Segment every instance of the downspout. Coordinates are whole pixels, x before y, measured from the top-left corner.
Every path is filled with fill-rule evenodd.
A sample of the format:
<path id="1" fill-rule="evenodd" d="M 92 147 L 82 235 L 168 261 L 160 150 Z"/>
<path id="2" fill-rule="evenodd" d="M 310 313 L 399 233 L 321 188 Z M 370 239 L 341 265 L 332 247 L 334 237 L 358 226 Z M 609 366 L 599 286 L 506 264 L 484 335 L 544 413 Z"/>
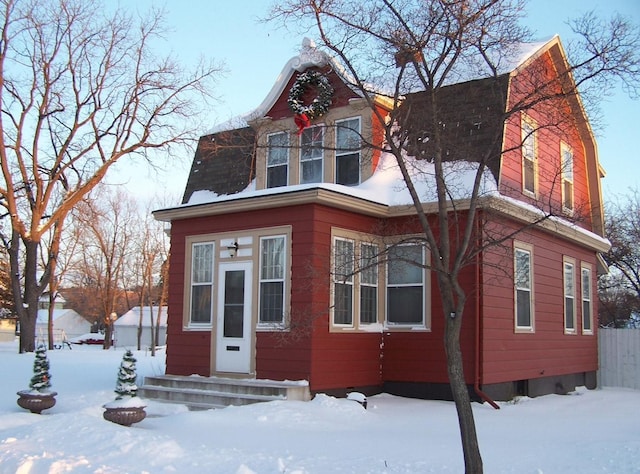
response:
<path id="1" fill-rule="evenodd" d="M 482 294 L 482 290 L 480 276 L 480 252 L 478 252 L 476 256 L 476 275 L 477 289 L 478 293 L 475 299 L 475 321 L 476 325 L 475 332 L 475 372 L 474 391 L 482 400 L 490 404 L 495 409 L 500 409 L 499 405 L 480 389 L 480 358 L 481 354 L 480 345 L 481 340 L 480 335 L 480 325 L 481 321 L 480 314 L 480 299 Z M 478 230 L 480 230 L 480 225 L 478 220 Z"/>

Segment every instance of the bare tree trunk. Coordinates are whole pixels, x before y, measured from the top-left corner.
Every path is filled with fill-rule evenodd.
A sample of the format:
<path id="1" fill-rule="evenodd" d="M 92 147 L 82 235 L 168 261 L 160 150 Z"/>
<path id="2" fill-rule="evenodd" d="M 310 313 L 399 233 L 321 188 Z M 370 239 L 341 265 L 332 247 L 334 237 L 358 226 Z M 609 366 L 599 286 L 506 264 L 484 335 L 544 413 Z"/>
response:
<path id="1" fill-rule="evenodd" d="M 444 342 L 448 373 L 450 386 L 457 413 L 464 458 L 466 474 L 481 474 L 483 470 L 483 463 L 479 447 L 476 428 L 467 384 L 464 373 L 463 358 L 460 343 L 460 335 L 462 324 L 464 301 L 464 293 L 453 291 L 458 287 L 455 276 L 439 275 L 438 284 L 442 298 L 445 323 Z M 458 298 L 453 297 L 457 293 Z M 454 282 L 449 281 L 450 277 Z"/>
<path id="2" fill-rule="evenodd" d="M 457 412 L 465 463 L 465 473 L 483 473 L 483 467 L 469 393 L 465 379 L 463 368 L 463 359 L 459 341 L 460 323 L 458 322 L 463 314 L 457 314 L 453 319 L 449 315 L 445 315 L 446 320 L 445 341 L 445 349 L 447 360 L 447 368 L 453 397 Z"/>

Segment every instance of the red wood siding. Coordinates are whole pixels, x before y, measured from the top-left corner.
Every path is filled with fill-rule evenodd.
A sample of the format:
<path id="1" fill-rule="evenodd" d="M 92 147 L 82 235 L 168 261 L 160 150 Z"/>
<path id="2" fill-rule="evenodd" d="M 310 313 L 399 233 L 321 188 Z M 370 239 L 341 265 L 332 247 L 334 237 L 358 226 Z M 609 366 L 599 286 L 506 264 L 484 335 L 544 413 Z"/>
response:
<path id="1" fill-rule="evenodd" d="M 314 68 L 310 68 L 307 70 L 318 70 L 322 73 L 325 74 L 334 90 L 331 103 L 331 108 L 346 106 L 350 99 L 358 97 L 337 75 L 329 66 L 322 69 Z M 289 107 L 287 102 L 290 90 L 300 73 L 294 73 L 285 87 L 283 92 L 272 107 L 265 115 L 271 117 L 274 121 L 294 116 L 294 114 Z M 304 103 L 308 104 L 318 95 L 314 88 L 308 88 L 302 98 Z"/>
<path id="2" fill-rule="evenodd" d="M 591 214 L 592 210 L 587 177 L 587 166 L 584 146 L 580 138 L 577 123 L 568 117 L 574 117 L 566 100 L 559 99 L 552 104 L 548 103 L 539 104 L 526 111 L 526 116 L 537 124 L 536 134 L 538 173 L 538 193 L 537 200 L 523 193 L 522 175 L 521 124 L 524 114 L 513 114 L 506 123 L 503 149 L 507 150 L 502 159 L 500 182 L 500 192 L 548 210 L 550 203 L 555 214 L 562 214 L 561 141 L 569 146 L 573 153 L 574 169 L 574 209 L 573 218 L 577 218 L 578 224 L 587 229 L 592 229 Z M 510 85 L 510 106 L 513 107 L 538 83 L 552 84 L 555 69 L 551 62 L 550 54 L 546 53 L 535 61 L 529 68 L 514 77 Z"/>
<path id="3" fill-rule="evenodd" d="M 594 321 L 592 335 L 582 335 L 582 324 L 580 263 L 592 264 L 592 295 L 596 295 L 595 280 L 596 257 L 595 253 L 541 231 L 533 230 L 518 235 L 517 239 L 533 246 L 534 319 L 535 332 L 531 333 L 516 333 L 514 327 L 514 293 L 512 276 L 513 262 L 512 255 L 497 251 L 485 253 L 483 269 L 484 279 L 482 290 L 482 382 L 487 384 L 598 370 L 598 360 L 596 326 Z M 576 294 L 576 334 L 564 334 L 563 256 L 575 258 Z M 595 304 L 592 296 L 592 305 L 595 312 Z"/>

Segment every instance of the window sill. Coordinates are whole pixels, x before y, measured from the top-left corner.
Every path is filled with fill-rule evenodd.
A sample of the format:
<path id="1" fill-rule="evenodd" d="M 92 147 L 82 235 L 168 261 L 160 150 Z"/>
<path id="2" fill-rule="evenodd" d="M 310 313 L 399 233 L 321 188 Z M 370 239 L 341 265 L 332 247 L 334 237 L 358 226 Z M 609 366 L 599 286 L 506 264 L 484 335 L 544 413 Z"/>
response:
<path id="1" fill-rule="evenodd" d="M 212 329 L 212 324 L 190 324 L 188 325 L 183 327 L 183 330 L 188 331 L 211 331 Z"/>

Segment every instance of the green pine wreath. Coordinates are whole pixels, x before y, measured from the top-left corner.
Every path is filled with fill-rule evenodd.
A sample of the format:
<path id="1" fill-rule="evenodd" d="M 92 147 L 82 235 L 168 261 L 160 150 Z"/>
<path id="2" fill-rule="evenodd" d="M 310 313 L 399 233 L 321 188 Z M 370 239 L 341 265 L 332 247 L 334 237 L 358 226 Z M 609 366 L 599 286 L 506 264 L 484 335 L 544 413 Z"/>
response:
<path id="1" fill-rule="evenodd" d="M 330 106 L 332 97 L 334 91 L 327 77 L 317 71 L 309 70 L 299 75 L 290 90 L 288 98 L 288 105 L 293 112 L 298 115 L 306 115 L 310 121 L 325 114 L 328 110 Z M 316 87 L 318 94 L 311 103 L 306 106 L 301 99 L 308 87 Z"/>

